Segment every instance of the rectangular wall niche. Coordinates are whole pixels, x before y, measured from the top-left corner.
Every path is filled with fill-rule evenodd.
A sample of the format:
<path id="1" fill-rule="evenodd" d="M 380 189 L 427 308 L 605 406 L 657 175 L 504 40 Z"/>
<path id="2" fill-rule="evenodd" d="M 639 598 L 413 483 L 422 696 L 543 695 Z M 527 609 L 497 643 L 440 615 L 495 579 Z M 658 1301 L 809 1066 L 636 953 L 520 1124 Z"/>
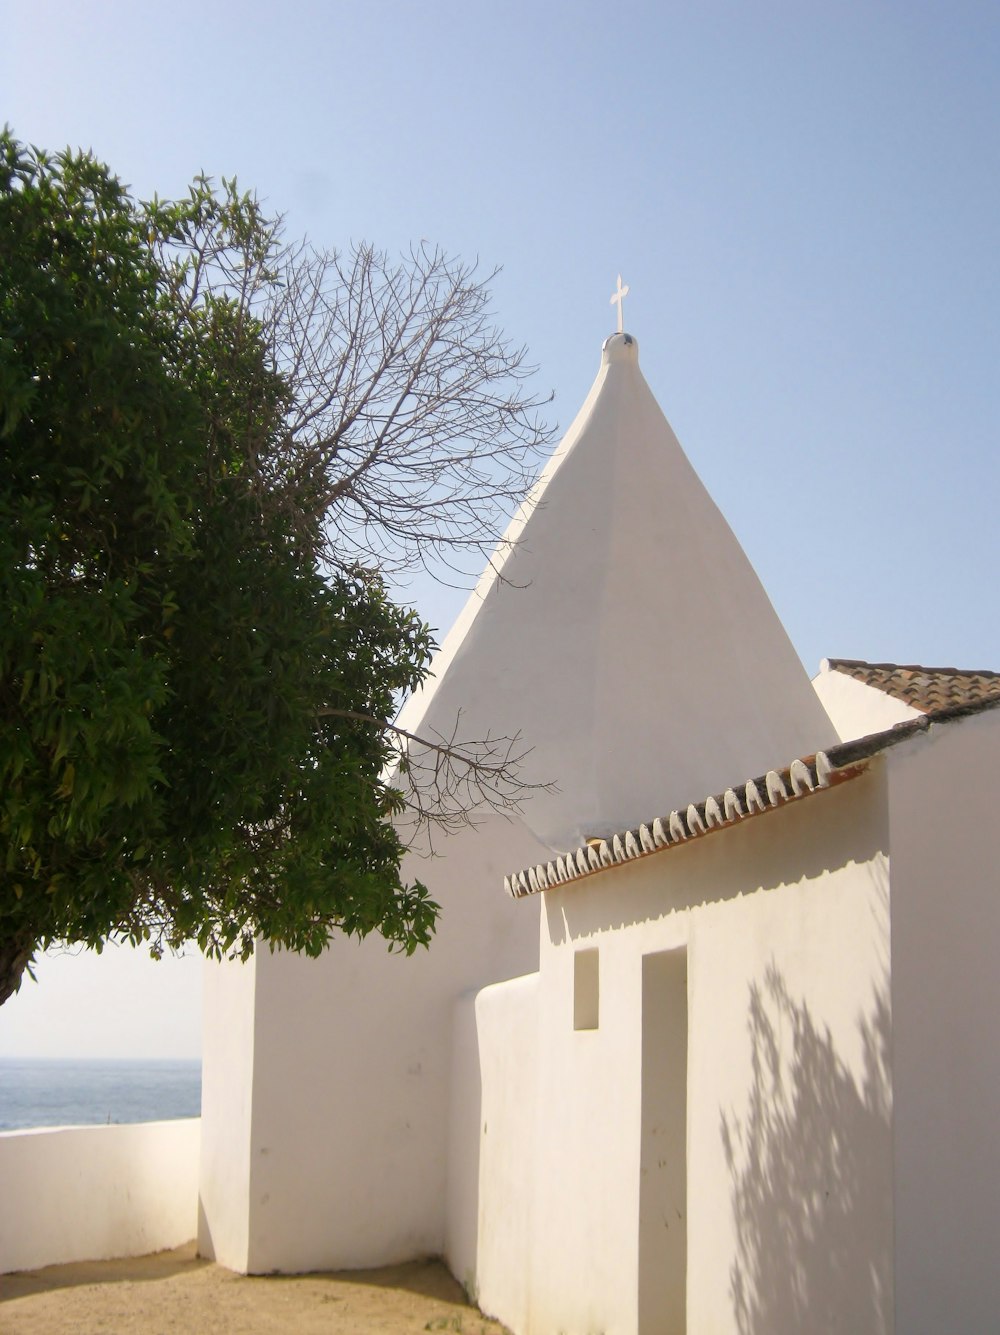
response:
<path id="1" fill-rule="evenodd" d="M 596 1030 L 599 1025 L 599 952 L 597 948 L 576 950 L 574 958 L 574 1030 Z"/>

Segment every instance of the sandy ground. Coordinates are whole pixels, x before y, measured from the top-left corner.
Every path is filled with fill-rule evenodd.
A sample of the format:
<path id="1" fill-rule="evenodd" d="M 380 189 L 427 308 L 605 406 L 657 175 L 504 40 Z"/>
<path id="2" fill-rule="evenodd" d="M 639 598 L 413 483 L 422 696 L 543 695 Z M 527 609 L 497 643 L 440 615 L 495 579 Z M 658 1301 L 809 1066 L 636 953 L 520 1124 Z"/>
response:
<path id="1" fill-rule="evenodd" d="M 426 1261 L 369 1271 L 289 1277 L 244 1277 L 197 1258 L 193 1243 L 176 1250 L 128 1260 L 69 1264 L 0 1277 L 0 1335 L 171 1335 L 365 1335 L 369 1332 L 403 1335 L 419 1332 L 453 1332 L 457 1335 L 504 1335 L 504 1327 L 482 1316 L 440 1262 Z"/>

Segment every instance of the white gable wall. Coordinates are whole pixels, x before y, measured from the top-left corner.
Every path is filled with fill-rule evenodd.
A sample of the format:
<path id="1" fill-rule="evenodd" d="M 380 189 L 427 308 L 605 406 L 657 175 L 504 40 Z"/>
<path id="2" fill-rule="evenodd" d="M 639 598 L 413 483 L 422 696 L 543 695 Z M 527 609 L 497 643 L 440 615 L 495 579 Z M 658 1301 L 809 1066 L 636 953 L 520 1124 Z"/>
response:
<path id="1" fill-rule="evenodd" d="M 899 723 L 922 717 L 922 712 L 891 695 L 858 680 L 848 674 L 830 667 L 825 659 L 819 674 L 813 679 L 812 684 L 822 704 L 833 723 L 841 741 L 853 740 L 888 729 Z"/>

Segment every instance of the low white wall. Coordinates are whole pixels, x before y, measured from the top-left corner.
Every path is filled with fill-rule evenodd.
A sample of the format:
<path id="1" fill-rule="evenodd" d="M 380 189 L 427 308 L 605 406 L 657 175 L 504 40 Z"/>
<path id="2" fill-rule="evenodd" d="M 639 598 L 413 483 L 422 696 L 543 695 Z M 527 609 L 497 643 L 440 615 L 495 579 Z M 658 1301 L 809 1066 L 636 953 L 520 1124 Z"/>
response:
<path id="1" fill-rule="evenodd" d="M 33 1130 L 0 1133 L 0 1273 L 39 1268 L 50 1264 L 141 1255 L 181 1245 L 196 1235 L 197 1225 L 200 1118 L 138 1124 Z"/>
<path id="2" fill-rule="evenodd" d="M 484 988 L 474 999 L 474 1031 L 478 1040 L 475 1051 L 469 1046 L 469 1006 L 463 1007 L 456 1030 L 456 1047 L 453 1070 L 464 1107 L 453 1106 L 453 1153 L 461 1154 L 461 1171 L 450 1175 L 449 1263 L 483 1310 L 516 1331 L 526 1330 L 529 1320 L 529 1279 L 532 1231 L 531 1220 L 535 1172 L 538 1006 L 538 974 L 534 974 Z M 468 1152 L 470 1137 L 459 1134 L 463 1124 L 477 1131 L 475 1159 Z M 463 1236 L 457 1236 L 457 1219 L 475 1225 Z"/>

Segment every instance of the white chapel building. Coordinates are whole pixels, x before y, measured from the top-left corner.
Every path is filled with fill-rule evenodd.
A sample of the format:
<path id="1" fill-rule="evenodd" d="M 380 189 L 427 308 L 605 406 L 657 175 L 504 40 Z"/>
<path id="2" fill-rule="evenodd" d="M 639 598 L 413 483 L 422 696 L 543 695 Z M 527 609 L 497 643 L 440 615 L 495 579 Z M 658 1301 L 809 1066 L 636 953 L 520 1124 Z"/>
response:
<path id="1" fill-rule="evenodd" d="M 407 856 L 443 910 L 432 948 L 408 959 L 388 954 L 382 941 L 337 942 L 316 962 L 261 949 L 249 964 L 209 965 L 206 987 L 198 1242 L 202 1253 L 244 1273 L 365 1267 L 439 1253 L 477 1301 L 518 1335 L 613 1335 L 984 1332 L 1000 1328 L 1000 1046 L 991 1032 L 1000 1008 L 999 675 L 828 660 L 811 684 L 749 561 L 687 460 L 641 374 L 636 339 L 622 332 L 606 340 L 594 386 L 436 658 L 433 678 L 406 704 L 400 723 L 414 734 L 519 735 L 530 749 L 524 779 L 537 785 L 513 819 L 495 813 Z"/>

